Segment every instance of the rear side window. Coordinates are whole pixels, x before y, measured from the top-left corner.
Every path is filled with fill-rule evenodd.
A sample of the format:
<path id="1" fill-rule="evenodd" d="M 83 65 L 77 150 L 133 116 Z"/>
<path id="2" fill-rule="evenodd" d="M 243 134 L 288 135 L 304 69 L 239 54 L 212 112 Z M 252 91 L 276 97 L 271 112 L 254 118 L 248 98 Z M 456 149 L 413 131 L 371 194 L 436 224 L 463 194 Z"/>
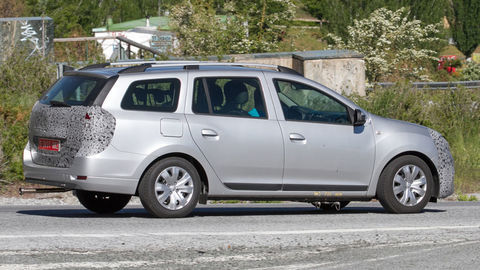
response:
<path id="1" fill-rule="evenodd" d="M 103 79 L 83 76 L 64 76 L 54 84 L 50 90 L 40 99 L 40 103 L 45 104 L 63 104 L 73 106 L 87 106 L 91 105 L 100 92 L 107 80 Z"/>
<path id="2" fill-rule="evenodd" d="M 174 112 L 177 108 L 180 89 L 180 81 L 177 79 L 171 78 L 173 79 L 159 79 L 153 80 L 137 81 L 131 84 L 122 100 L 121 107 L 127 110 L 154 111 L 163 112 Z"/>
<path id="3" fill-rule="evenodd" d="M 237 116 L 257 118 L 266 118 L 266 112 L 265 105 L 259 80 L 255 78 L 221 77 L 210 77 L 208 78 L 199 78 L 195 79 L 194 86 L 193 100 L 192 109 L 194 113 L 212 114 L 230 116 Z"/>

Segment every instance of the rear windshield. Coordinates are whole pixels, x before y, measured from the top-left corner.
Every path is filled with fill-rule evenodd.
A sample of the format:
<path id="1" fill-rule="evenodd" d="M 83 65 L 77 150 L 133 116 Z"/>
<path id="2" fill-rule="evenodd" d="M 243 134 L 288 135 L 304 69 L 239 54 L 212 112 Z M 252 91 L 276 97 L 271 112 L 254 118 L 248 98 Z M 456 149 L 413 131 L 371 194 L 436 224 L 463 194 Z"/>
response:
<path id="1" fill-rule="evenodd" d="M 106 79 L 82 76 L 64 76 L 54 84 L 48 92 L 40 99 L 40 103 L 53 105 L 56 104 L 63 104 L 71 106 L 81 106 L 79 105 L 87 106 L 91 105 L 106 82 Z"/>

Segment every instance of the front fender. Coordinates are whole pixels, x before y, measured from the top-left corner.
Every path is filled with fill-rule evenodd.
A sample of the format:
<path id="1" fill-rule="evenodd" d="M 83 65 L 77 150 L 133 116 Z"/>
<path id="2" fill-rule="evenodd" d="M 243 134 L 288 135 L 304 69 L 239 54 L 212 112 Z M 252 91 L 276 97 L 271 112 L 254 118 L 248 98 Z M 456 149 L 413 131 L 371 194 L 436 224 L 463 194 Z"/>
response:
<path id="1" fill-rule="evenodd" d="M 438 168 L 439 152 L 429 132 L 428 128 L 422 126 L 400 121 L 382 118 L 374 115 L 373 124 L 375 131 L 376 150 L 375 157 L 375 164 L 367 195 L 372 197 L 376 195 L 376 190 L 380 175 L 388 163 L 396 157 L 405 153 L 419 153 L 423 156 L 427 157 L 435 166 L 438 173 Z"/>

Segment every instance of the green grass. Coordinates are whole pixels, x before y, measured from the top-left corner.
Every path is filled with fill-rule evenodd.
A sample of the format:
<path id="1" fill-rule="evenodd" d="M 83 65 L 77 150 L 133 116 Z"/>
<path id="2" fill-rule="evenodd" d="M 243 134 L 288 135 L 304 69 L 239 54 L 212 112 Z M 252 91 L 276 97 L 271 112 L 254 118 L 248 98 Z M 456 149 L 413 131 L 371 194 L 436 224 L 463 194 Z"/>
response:
<path id="1" fill-rule="evenodd" d="M 459 194 L 457 197 L 458 201 L 478 201 L 477 197 L 473 195 Z"/>
<path id="2" fill-rule="evenodd" d="M 317 19 L 309 13 L 306 8 L 302 1 L 298 0 L 294 0 L 296 1 L 293 1 L 296 7 L 295 12 L 295 19 Z"/>
<path id="3" fill-rule="evenodd" d="M 440 56 L 447 55 L 454 55 L 461 59 L 465 59 L 465 55 L 453 45 L 448 45 L 443 48 L 442 49 L 439 54 Z"/>
<path id="4" fill-rule="evenodd" d="M 323 35 L 322 31 L 319 27 L 315 28 L 305 28 L 292 26 L 292 27 L 287 28 L 284 36 L 278 47 L 278 51 L 283 51 L 281 52 L 290 51 L 297 51 L 320 50 L 325 49 L 329 46 L 321 39 Z"/>

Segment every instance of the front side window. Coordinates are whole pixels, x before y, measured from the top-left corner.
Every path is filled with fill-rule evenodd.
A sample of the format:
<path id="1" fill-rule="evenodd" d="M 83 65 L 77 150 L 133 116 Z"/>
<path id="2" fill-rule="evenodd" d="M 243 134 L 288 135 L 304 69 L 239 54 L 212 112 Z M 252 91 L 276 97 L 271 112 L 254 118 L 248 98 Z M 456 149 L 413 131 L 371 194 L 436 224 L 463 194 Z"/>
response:
<path id="1" fill-rule="evenodd" d="M 54 84 L 50 90 L 40 99 L 40 103 L 45 104 L 63 104 L 67 106 L 87 106 L 91 105 L 105 84 L 107 80 L 98 78 L 83 76 L 64 76 Z"/>
<path id="2" fill-rule="evenodd" d="M 153 111 L 166 112 L 174 112 L 177 108 L 178 100 L 180 89 L 180 80 L 171 78 L 173 79 L 160 79 L 140 81 L 135 82 L 130 85 L 122 101 L 121 106 L 123 109 L 130 110 Z"/>
<path id="3" fill-rule="evenodd" d="M 316 89 L 307 85 L 296 82 L 275 79 L 274 82 L 278 96 L 280 100 L 285 119 L 287 120 L 306 121 L 343 124 L 350 124 L 350 119 L 346 106 L 331 97 Z"/>
<path id="4" fill-rule="evenodd" d="M 193 102 L 192 109 L 194 113 L 204 113 L 229 116 L 237 116 L 257 118 L 266 118 L 266 112 L 265 105 L 259 80 L 256 78 L 242 78 L 220 77 L 214 78 L 210 77 L 208 78 L 199 78 L 195 79 L 194 85 Z"/>

